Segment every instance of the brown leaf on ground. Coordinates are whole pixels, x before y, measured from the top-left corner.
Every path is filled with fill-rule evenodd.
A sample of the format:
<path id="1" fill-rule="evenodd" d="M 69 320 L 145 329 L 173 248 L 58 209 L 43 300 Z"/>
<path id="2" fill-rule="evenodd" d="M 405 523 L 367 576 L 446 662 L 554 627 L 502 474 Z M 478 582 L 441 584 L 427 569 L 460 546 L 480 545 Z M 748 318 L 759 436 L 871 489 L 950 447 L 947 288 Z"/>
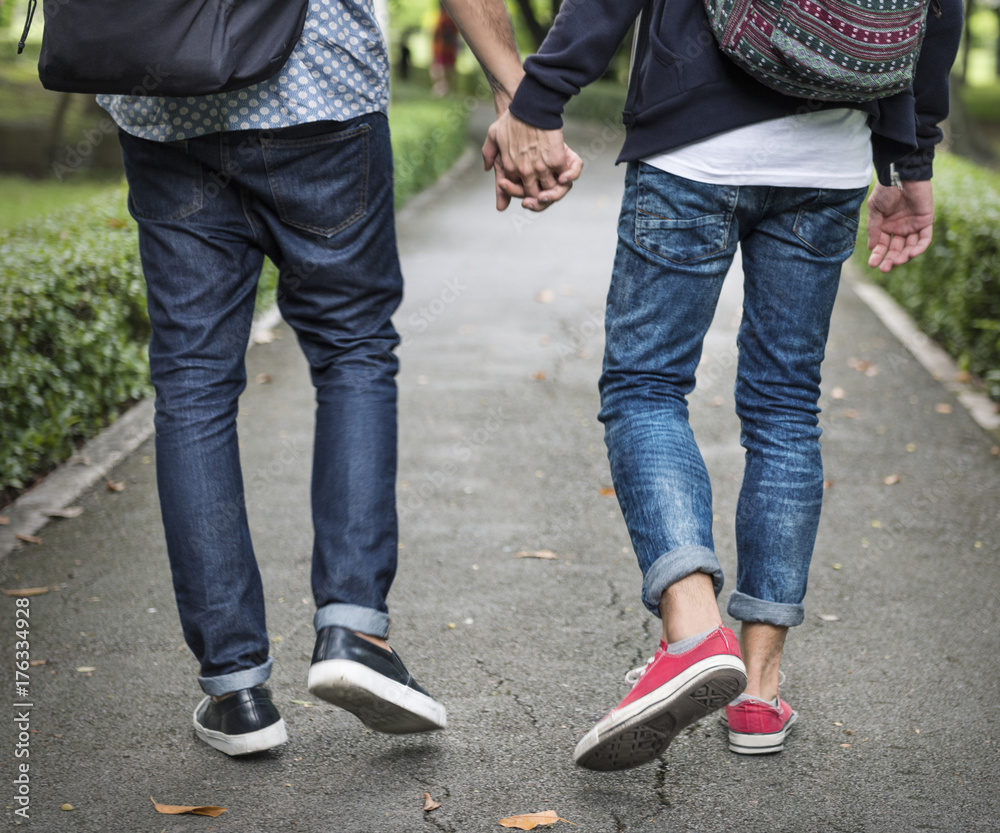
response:
<path id="1" fill-rule="evenodd" d="M 425 792 L 423 795 L 425 802 L 423 808 L 424 812 L 429 812 L 434 810 L 440 807 L 440 803 L 434 801 L 431 797 L 429 793 Z"/>
<path id="2" fill-rule="evenodd" d="M 0 516 L 0 525 L 9 525 L 10 521 L 9 517 L 7 516 Z"/>
<path id="3" fill-rule="evenodd" d="M 616 494 L 614 487 L 603 487 L 599 490 L 601 495 L 607 497 L 614 497 Z"/>
<path id="4" fill-rule="evenodd" d="M 77 506 L 69 507 L 46 510 L 44 514 L 49 517 L 57 518 L 72 519 L 79 517 L 84 511 L 83 507 Z"/>
<path id="5" fill-rule="evenodd" d="M 23 542 L 35 544 L 42 544 L 42 539 L 36 536 L 23 533 L 16 533 L 15 538 Z"/>
<path id="6" fill-rule="evenodd" d="M 842 414 L 844 418 L 851 419 L 858 419 L 860 416 L 860 412 L 855 409 L 845 409 Z"/>
<path id="7" fill-rule="evenodd" d="M 936 413 L 941 414 L 948 414 L 952 413 L 953 409 L 952 405 L 948 403 L 938 403 L 935 407 Z"/>
<path id="8" fill-rule="evenodd" d="M 49 587 L 30 587 L 32 588 L 8 589 L 4 589 L 1 591 L 4 595 L 11 596 L 25 597 L 45 594 L 49 592 L 51 588 Z"/>
<path id="9" fill-rule="evenodd" d="M 152 797 L 150 797 L 157 812 L 164 814 L 178 815 L 183 814 L 203 815 L 212 817 L 216 817 L 227 811 L 225 808 L 214 806 L 200 806 L 166 805 L 157 803 Z"/>
<path id="10" fill-rule="evenodd" d="M 835 387 L 831 392 L 832 398 L 836 400 L 841 400 L 845 399 L 847 395 L 845 390 L 841 387 Z"/>
<path id="11" fill-rule="evenodd" d="M 549 826 L 557 822 L 563 822 L 575 825 L 575 824 L 559 817 L 554 811 L 545 811 L 544 812 L 513 816 L 499 820 L 500 825 L 507 828 L 514 828 L 522 830 L 531 830 L 539 826 Z"/>
<path id="12" fill-rule="evenodd" d="M 257 384 L 269 384 L 273 382 L 273 376 L 269 373 L 263 372 L 257 374 L 255 378 Z"/>
<path id="13" fill-rule="evenodd" d="M 882 478 L 882 482 L 887 486 L 895 486 L 900 480 L 900 475 L 896 474 L 889 474 Z"/>
<path id="14" fill-rule="evenodd" d="M 546 378 L 546 373 L 542 369 L 531 374 L 531 378 L 536 381 L 544 381 Z"/>
<path id="15" fill-rule="evenodd" d="M 120 492 L 124 490 L 125 486 L 124 482 L 115 482 L 109 479 L 106 482 L 106 487 L 108 491 L 116 492 Z"/>
<path id="16" fill-rule="evenodd" d="M 514 555 L 515 558 L 533 558 L 547 560 L 557 559 L 558 557 L 555 552 L 548 550 L 541 550 L 537 551 L 520 551 Z"/>
<path id="17" fill-rule="evenodd" d="M 555 300 L 556 296 L 555 292 L 550 289 L 545 289 L 536 294 L 535 300 L 540 303 L 551 303 Z"/>

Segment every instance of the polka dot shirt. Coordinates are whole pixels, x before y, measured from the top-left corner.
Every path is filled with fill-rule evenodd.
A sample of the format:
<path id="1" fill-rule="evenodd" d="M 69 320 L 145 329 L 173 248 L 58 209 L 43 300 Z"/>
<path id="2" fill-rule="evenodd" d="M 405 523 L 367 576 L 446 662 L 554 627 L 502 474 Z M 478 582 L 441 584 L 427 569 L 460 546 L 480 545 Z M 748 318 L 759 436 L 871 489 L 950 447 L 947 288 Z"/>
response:
<path id="1" fill-rule="evenodd" d="M 343 121 L 372 112 L 384 111 L 388 108 L 389 66 L 385 43 L 374 14 L 373 0 L 312 0 L 300 40 L 282 70 L 270 79 L 240 90 L 197 97 L 98 96 L 98 102 L 124 131 L 138 137 L 158 141 L 180 140 L 223 131 L 277 128 L 324 120 Z"/>

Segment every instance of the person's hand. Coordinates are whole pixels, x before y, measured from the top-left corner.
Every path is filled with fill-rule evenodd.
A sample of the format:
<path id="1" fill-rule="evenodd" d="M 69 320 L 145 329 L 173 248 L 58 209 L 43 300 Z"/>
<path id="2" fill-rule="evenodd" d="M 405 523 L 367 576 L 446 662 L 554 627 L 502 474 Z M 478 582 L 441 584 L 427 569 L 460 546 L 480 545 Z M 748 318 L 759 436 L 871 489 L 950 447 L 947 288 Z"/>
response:
<path id="1" fill-rule="evenodd" d="M 582 170 L 583 160 L 565 144 L 561 130 L 543 130 L 527 124 L 505 110 L 490 128 L 482 151 L 485 170 L 494 169 L 496 176 L 497 209 L 502 211 L 509 205 L 511 198 L 520 198 L 525 209 L 540 211 L 562 198 L 570 189 Z"/>
<path id="2" fill-rule="evenodd" d="M 877 183 L 868 199 L 867 246 L 872 253 L 867 264 L 887 274 L 895 266 L 902 265 L 925 251 L 931 242 L 934 216 L 932 187 L 931 181 L 902 181 L 902 189 L 893 185 L 887 186 Z"/>

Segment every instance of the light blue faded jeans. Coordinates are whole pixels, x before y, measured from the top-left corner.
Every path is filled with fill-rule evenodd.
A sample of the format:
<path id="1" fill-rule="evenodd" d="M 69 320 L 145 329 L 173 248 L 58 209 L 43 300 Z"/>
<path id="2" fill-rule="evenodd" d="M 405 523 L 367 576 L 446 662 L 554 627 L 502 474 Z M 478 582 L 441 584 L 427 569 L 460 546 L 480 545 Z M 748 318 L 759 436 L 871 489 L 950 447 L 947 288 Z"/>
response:
<path id="1" fill-rule="evenodd" d="M 640 163 L 628 165 L 616 257 L 607 306 L 604 367 L 600 382 L 601 410 L 614 485 L 643 575 L 643 603 L 655 614 L 664 589 L 693 571 L 711 575 L 717 596 L 723 588 L 723 573 L 714 550 L 712 495 L 709 475 L 688 421 L 687 395 L 694 389 L 703 340 L 714 315 L 723 281 L 740 245 L 744 275 L 744 307 L 737 341 L 739 352 L 735 397 L 746 464 L 736 512 L 737 580 L 726 609 L 736 619 L 788 627 L 800 624 L 823 495 L 819 414 L 820 371 L 842 264 L 855 246 L 859 210 L 866 189 L 832 190 L 761 186 L 719 186 L 691 181 Z"/>

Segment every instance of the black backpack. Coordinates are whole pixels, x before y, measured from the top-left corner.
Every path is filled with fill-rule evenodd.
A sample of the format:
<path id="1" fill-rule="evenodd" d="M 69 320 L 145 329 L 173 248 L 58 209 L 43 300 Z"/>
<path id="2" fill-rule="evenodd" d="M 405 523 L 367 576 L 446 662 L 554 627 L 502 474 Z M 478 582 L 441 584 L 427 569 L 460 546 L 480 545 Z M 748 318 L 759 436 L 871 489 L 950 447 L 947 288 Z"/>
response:
<path id="1" fill-rule="evenodd" d="M 242 88 L 272 77 L 283 67 L 302 33 L 309 0 L 43 0 L 44 27 L 39 65 L 39 78 L 46 89 L 67 92 L 171 96 L 195 96 Z M 22 51 L 38 0 L 30 0 L 27 21 L 17 52 Z"/>

